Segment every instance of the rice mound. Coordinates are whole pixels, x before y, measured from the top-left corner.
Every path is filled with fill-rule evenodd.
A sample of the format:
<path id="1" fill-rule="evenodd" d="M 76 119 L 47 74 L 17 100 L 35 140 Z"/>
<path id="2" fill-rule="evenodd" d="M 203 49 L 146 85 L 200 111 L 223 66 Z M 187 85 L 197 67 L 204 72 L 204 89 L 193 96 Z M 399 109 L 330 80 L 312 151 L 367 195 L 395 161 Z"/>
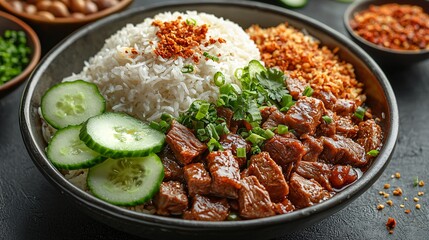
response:
<path id="1" fill-rule="evenodd" d="M 244 67 L 252 59 L 260 59 L 260 53 L 255 44 L 241 27 L 231 21 L 216 17 L 210 14 L 189 11 L 185 13 L 173 12 L 160 13 L 153 18 L 146 18 L 143 23 L 135 25 L 129 24 L 106 40 L 105 44 L 100 51 L 87 62 L 82 72 L 65 79 L 65 81 L 71 81 L 80 78 L 96 84 L 106 99 L 108 110 L 120 112 L 125 112 L 142 120 L 150 121 L 158 119 L 162 113 L 167 113 L 177 117 L 179 113 L 185 111 L 195 99 L 199 99 L 214 102 L 218 96 L 218 90 L 213 81 L 214 74 L 219 71 L 224 74 L 226 82 L 238 83 L 234 76 L 235 69 Z M 196 24 L 206 24 L 208 28 L 206 38 L 224 39 L 226 43 L 200 44 L 201 52 L 207 52 L 213 56 L 219 56 L 218 62 L 201 55 L 197 64 L 191 58 L 185 59 L 181 57 L 166 59 L 154 54 L 159 40 L 155 33 L 160 29 L 152 24 L 154 20 L 167 22 L 176 20 L 180 15 L 183 21 L 190 19 L 195 20 Z M 182 73 L 182 68 L 191 63 L 194 68 L 194 73 Z M 128 53 L 131 49 L 137 53 L 132 56 Z"/>

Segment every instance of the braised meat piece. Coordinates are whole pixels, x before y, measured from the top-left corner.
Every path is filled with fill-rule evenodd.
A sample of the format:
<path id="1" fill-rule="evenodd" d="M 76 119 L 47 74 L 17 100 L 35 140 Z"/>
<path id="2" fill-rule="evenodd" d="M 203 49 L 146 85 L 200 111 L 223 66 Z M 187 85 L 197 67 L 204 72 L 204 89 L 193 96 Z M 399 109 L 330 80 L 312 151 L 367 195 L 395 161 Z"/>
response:
<path id="1" fill-rule="evenodd" d="M 278 110 L 275 110 L 270 114 L 265 122 L 263 122 L 262 127 L 264 129 L 270 129 L 276 127 L 281 124 L 285 125 L 286 124 L 285 119 L 285 114 L 284 114 Z"/>
<path id="2" fill-rule="evenodd" d="M 277 107 L 273 106 L 269 106 L 265 107 L 261 109 L 260 108 L 260 112 L 262 117 L 262 122 L 265 122 L 271 114 L 272 113 L 277 110 L 278 110 Z"/>
<path id="3" fill-rule="evenodd" d="M 334 164 L 349 164 L 356 167 L 360 167 L 364 166 L 367 162 L 365 155 L 365 149 L 360 145 L 349 138 L 344 137 L 339 135 L 336 135 L 331 138 L 322 136 L 321 138 L 323 145 L 323 150 L 320 156 L 321 159 Z"/>
<path id="4" fill-rule="evenodd" d="M 299 99 L 300 96 L 302 96 L 302 92 L 303 92 L 306 86 L 308 86 L 309 85 L 305 82 L 297 78 L 295 78 L 287 77 L 285 83 L 286 81 L 286 86 L 289 91 L 290 95 L 295 99 Z"/>
<path id="5" fill-rule="evenodd" d="M 323 91 L 317 91 L 313 93 L 312 97 L 314 97 L 320 100 L 324 103 L 324 107 L 327 109 L 331 110 L 333 109 L 335 104 L 336 104 L 337 99 L 334 95 L 333 93 L 325 91 L 321 90 Z"/>
<path id="6" fill-rule="evenodd" d="M 310 97 L 302 97 L 289 109 L 285 116 L 285 121 L 287 126 L 296 131 L 299 135 L 307 133 L 312 135 L 316 132 L 316 127 L 320 124 L 320 120 L 325 110 L 322 101 L 318 99 Z"/>
<path id="7" fill-rule="evenodd" d="M 301 138 L 302 142 L 306 151 L 305 155 L 302 158 L 302 160 L 307 161 L 313 162 L 318 160 L 318 157 L 323 150 L 323 146 L 320 140 L 313 137 L 307 134 L 305 134 L 301 136 Z"/>
<path id="8" fill-rule="evenodd" d="M 273 209 L 275 213 L 279 215 L 284 214 L 291 212 L 295 210 L 295 206 L 292 203 L 288 198 L 284 198 L 283 202 L 273 203 Z"/>
<path id="9" fill-rule="evenodd" d="M 183 170 L 181 166 L 177 163 L 174 154 L 171 149 L 167 144 L 159 155 L 164 167 L 164 181 L 168 181 L 173 180 L 182 182 L 184 180 L 183 177 Z"/>
<path id="10" fill-rule="evenodd" d="M 336 133 L 345 137 L 351 138 L 355 138 L 357 134 L 359 129 L 357 125 L 354 124 L 350 117 L 340 117 L 335 121 L 336 127 Z"/>
<path id="11" fill-rule="evenodd" d="M 333 111 L 336 112 L 337 115 L 345 116 L 349 116 L 353 113 L 354 113 L 357 107 L 355 102 L 351 100 L 343 99 L 338 99 L 335 104 L 333 108 Z"/>
<path id="12" fill-rule="evenodd" d="M 356 170 L 355 170 L 349 165 L 344 165 L 346 166 L 340 165 L 335 165 L 331 172 L 331 174 L 329 178 L 329 180 L 333 188 L 340 189 L 344 187 L 349 184 L 353 183 L 358 177 Z"/>
<path id="13" fill-rule="evenodd" d="M 190 163 L 194 159 L 202 154 L 207 148 L 207 146 L 199 141 L 191 131 L 186 127 L 179 123 L 175 120 L 173 120 L 170 128 L 166 136 L 166 141 L 172 149 L 174 154 L 176 158 L 181 164 L 185 165 Z"/>
<path id="14" fill-rule="evenodd" d="M 312 162 L 302 161 L 298 163 L 298 165 L 295 172 L 299 174 L 299 175 L 307 179 L 313 179 L 316 181 L 328 191 L 332 191 L 332 189 L 331 185 L 329 181 L 329 178 L 331 174 L 331 171 L 328 165 L 320 162 Z"/>
<path id="15" fill-rule="evenodd" d="M 257 155 L 253 155 L 250 160 L 250 164 L 248 168 L 248 174 L 251 175 L 256 176 L 259 182 L 263 185 L 270 195 L 270 199 L 274 202 L 279 202 L 283 200 L 288 193 L 289 189 L 284 177 L 282 171 L 281 167 L 277 165 L 275 161 L 271 159 L 270 155 L 266 152 L 262 152 Z"/>
<path id="16" fill-rule="evenodd" d="M 265 189 L 264 186 L 259 183 L 258 179 L 254 176 L 250 176 L 242 179 L 241 182 L 242 187 L 240 188 L 238 200 L 239 204 L 239 215 L 244 218 L 249 219 L 261 218 L 275 215 L 274 209 L 268 193 Z"/>
<path id="17" fill-rule="evenodd" d="M 291 138 L 287 138 L 279 135 L 275 135 L 275 136 L 267 141 L 266 142 L 263 148 L 264 151 L 268 152 L 272 159 L 285 170 L 288 163 L 293 162 L 297 162 L 301 160 L 306 151 L 305 150 L 303 144 L 299 140 Z"/>
<path id="18" fill-rule="evenodd" d="M 330 110 L 326 110 L 325 115 L 331 119 L 331 122 L 327 122 L 324 120 L 322 120 L 320 125 L 318 126 L 317 133 L 318 136 L 332 136 L 336 134 L 336 124 L 335 120 L 337 117 L 335 113 Z"/>
<path id="19" fill-rule="evenodd" d="M 224 198 L 211 197 L 203 196 L 197 194 L 193 197 L 193 201 L 192 206 L 190 210 L 185 212 L 183 216 L 184 219 L 192 220 L 207 221 L 222 221 L 226 219 L 229 213 L 229 206 L 228 201 Z"/>
<path id="20" fill-rule="evenodd" d="M 303 177 L 296 173 L 292 173 L 289 183 L 290 187 L 290 192 L 288 196 L 289 200 L 292 202 L 295 207 L 300 208 L 304 208 L 320 202 L 329 198 L 330 194 L 316 181 L 312 179 L 309 180 Z"/>
<path id="21" fill-rule="evenodd" d="M 187 209 L 188 205 L 188 198 L 185 191 L 182 183 L 175 181 L 169 181 L 167 182 L 163 182 L 161 183 L 159 191 L 154 198 L 154 204 L 157 210 L 157 214 L 166 216 L 171 215 L 180 215 Z"/>
<path id="22" fill-rule="evenodd" d="M 216 108 L 216 109 L 218 117 L 225 119 L 225 121 L 227 125 L 228 129 L 230 128 L 232 120 L 234 113 L 231 109 L 224 107 L 220 107 Z"/>
<path id="23" fill-rule="evenodd" d="M 210 153 L 207 157 L 207 162 L 210 173 L 212 177 L 211 190 L 211 194 L 221 197 L 225 197 L 234 199 L 238 197 L 238 190 L 241 186 L 240 179 L 240 171 L 239 166 L 237 161 L 232 154 L 230 150 L 224 151 L 215 151 Z"/>
<path id="24" fill-rule="evenodd" d="M 188 193 L 190 196 L 194 196 L 197 194 L 206 195 L 210 193 L 211 179 L 211 178 L 208 172 L 204 167 L 204 163 L 192 163 L 187 165 L 183 168 L 184 176 L 184 177 L 186 181 L 188 189 Z"/>
<path id="25" fill-rule="evenodd" d="M 380 126 L 372 119 L 361 122 L 360 122 L 358 126 L 359 127 L 358 136 L 357 142 L 365 148 L 365 152 L 368 152 L 372 150 L 377 150 L 381 147 L 383 135 L 382 137 L 382 130 Z"/>
<path id="26" fill-rule="evenodd" d="M 231 134 L 226 134 L 222 135 L 219 141 L 222 146 L 225 150 L 230 150 L 235 157 L 238 163 L 240 168 L 244 166 L 245 165 L 247 161 L 246 157 L 242 157 L 242 158 L 237 157 L 237 150 L 238 148 L 242 148 L 246 149 L 246 153 L 247 153 L 251 150 L 251 146 L 244 138 L 237 134 L 235 134 L 229 133 Z"/>

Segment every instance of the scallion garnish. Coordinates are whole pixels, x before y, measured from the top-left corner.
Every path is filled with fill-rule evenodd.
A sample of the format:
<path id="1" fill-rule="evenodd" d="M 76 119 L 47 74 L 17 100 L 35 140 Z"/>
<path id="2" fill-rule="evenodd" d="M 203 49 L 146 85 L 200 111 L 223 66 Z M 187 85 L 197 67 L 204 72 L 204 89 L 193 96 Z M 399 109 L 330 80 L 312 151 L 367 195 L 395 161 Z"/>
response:
<path id="1" fill-rule="evenodd" d="M 237 148 L 236 153 L 237 151 L 237 157 L 241 158 L 245 158 L 246 156 L 246 148 Z"/>
<path id="2" fill-rule="evenodd" d="M 225 77 L 223 73 L 221 72 L 216 72 L 214 76 L 214 82 L 217 87 L 220 87 L 225 84 Z"/>
<path id="3" fill-rule="evenodd" d="M 212 138 L 208 141 L 207 145 L 210 152 L 217 150 L 223 150 L 223 147 L 222 146 L 216 139 Z"/>
<path id="4" fill-rule="evenodd" d="M 264 133 L 266 135 L 264 137 L 267 139 L 272 139 L 270 138 L 274 137 L 275 133 L 270 130 L 271 129 L 266 129 Z"/>
<path id="5" fill-rule="evenodd" d="M 332 118 L 330 116 L 324 115 L 323 117 L 322 115 L 322 119 L 328 124 L 332 123 Z"/>
<path id="6" fill-rule="evenodd" d="M 257 134 L 253 133 L 252 133 L 245 139 L 250 142 L 254 145 L 257 145 L 261 143 L 265 140 L 266 140 L 265 138 Z"/>
<path id="7" fill-rule="evenodd" d="M 196 20 L 192 18 L 188 18 L 187 20 L 186 18 L 186 24 L 194 26 L 196 25 Z"/>
<path id="8" fill-rule="evenodd" d="M 311 97 L 314 91 L 311 87 L 312 86 L 307 85 L 309 86 L 306 86 L 302 94 L 304 96 Z"/>
<path id="9" fill-rule="evenodd" d="M 185 65 L 181 70 L 182 73 L 191 73 L 195 70 L 194 69 L 193 65 L 189 64 L 187 65 Z"/>
<path id="10" fill-rule="evenodd" d="M 356 109 L 356 110 L 354 114 L 354 116 L 361 120 L 365 119 L 364 118 L 364 114 L 365 116 L 366 109 L 360 106 Z"/>
<path id="11" fill-rule="evenodd" d="M 375 157 L 379 154 L 379 151 L 374 149 L 372 150 L 371 150 L 368 152 L 366 153 L 369 155 Z"/>
<path id="12" fill-rule="evenodd" d="M 205 117 L 208 112 L 210 104 L 208 103 L 202 103 L 201 102 L 200 107 L 196 115 L 195 116 L 196 119 L 199 120 L 200 120 Z"/>
<path id="13" fill-rule="evenodd" d="M 280 111 L 285 111 L 289 110 L 289 109 L 294 103 L 294 102 L 291 95 L 289 94 L 285 94 L 281 99 L 281 107 Z"/>
<path id="14" fill-rule="evenodd" d="M 289 132 L 288 127 L 288 126 L 280 124 L 277 126 L 277 133 L 280 134 L 284 134 Z"/>
<path id="15" fill-rule="evenodd" d="M 234 75 L 236 79 L 240 79 L 243 75 L 244 71 L 243 68 L 237 68 L 234 73 Z"/>
<path id="16" fill-rule="evenodd" d="M 414 187 L 417 187 L 419 183 L 419 179 L 417 175 L 414 179 Z"/>
<path id="17" fill-rule="evenodd" d="M 215 56 L 211 55 L 207 52 L 203 52 L 203 56 L 214 61 L 219 61 L 219 58 Z"/>

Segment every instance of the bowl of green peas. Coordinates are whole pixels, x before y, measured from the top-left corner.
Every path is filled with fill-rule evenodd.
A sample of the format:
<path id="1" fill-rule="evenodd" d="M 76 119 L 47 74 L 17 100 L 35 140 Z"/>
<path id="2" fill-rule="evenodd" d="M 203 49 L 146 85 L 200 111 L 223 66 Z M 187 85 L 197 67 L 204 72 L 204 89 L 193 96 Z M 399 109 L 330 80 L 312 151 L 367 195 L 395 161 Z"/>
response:
<path id="1" fill-rule="evenodd" d="M 41 46 L 37 35 L 32 28 L 18 18 L 4 12 L 0 11 L 0 97 L 3 97 L 20 85 L 24 81 L 25 81 L 37 64 L 40 59 L 41 53 Z"/>

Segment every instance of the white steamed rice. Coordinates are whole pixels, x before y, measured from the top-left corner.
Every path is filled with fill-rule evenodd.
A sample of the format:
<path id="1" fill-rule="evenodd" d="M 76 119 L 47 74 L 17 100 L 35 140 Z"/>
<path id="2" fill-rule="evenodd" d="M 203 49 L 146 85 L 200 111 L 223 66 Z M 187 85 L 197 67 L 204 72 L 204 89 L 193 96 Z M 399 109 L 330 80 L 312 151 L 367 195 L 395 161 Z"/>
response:
<path id="1" fill-rule="evenodd" d="M 152 18 L 148 18 L 142 23 L 135 25 L 129 24 L 108 39 L 100 51 L 86 63 L 82 72 L 65 79 L 66 82 L 80 78 L 96 83 L 106 99 L 108 110 L 127 113 L 143 120 L 150 121 L 158 119 L 162 113 L 168 113 L 177 117 L 179 113 L 185 111 L 195 99 L 199 99 L 212 102 L 216 100 L 218 95 L 218 88 L 214 85 L 213 78 L 214 74 L 219 71 L 225 75 L 227 82 L 235 82 L 234 73 L 237 68 L 242 68 L 252 59 L 260 59 L 260 54 L 258 48 L 241 27 L 230 21 L 209 14 L 190 11 L 186 13 L 168 12 L 159 14 Z M 151 25 L 155 18 L 164 22 L 176 20 L 180 15 L 183 20 L 190 19 L 195 19 L 197 24 L 207 24 L 208 30 L 205 40 L 223 38 L 227 43 L 217 43 L 206 46 L 200 44 L 201 52 L 207 52 L 214 56 L 219 56 L 219 63 L 201 56 L 199 63 L 195 64 L 192 60 L 179 57 L 175 59 L 164 59 L 154 53 L 159 40 L 156 34 L 158 27 Z M 194 73 L 181 73 L 182 68 L 188 64 L 192 64 L 194 68 Z M 131 58 L 127 53 L 131 47 L 138 51 L 137 57 Z"/>

